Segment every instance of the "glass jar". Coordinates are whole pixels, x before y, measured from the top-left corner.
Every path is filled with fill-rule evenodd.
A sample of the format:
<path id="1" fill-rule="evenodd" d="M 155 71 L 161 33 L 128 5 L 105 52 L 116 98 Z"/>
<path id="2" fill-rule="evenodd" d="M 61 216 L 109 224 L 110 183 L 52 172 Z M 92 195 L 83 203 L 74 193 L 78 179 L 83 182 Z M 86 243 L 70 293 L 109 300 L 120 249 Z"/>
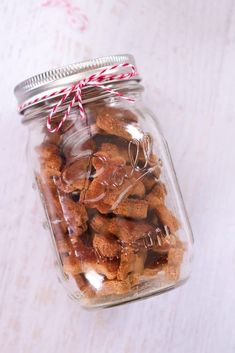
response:
<path id="1" fill-rule="evenodd" d="M 128 70 L 124 63 L 135 65 L 133 57 L 129 55 L 116 55 L 92 60 L 49 71 L 24 81 L 15 88 L 15 93 L 19 103 L 24 123 L 29 129 L 29 155 L 38 188 L 45 211 L 57 259 L 61 280 L 70 295 L 87 308 L 106 307 L 158 294 L 182 284 L 189 277 L 192 255 L 192 234 L 171 160 L 169 150 L 155 118 L 142 102 L 141 96 L 143 89 L 138 75 L 119 77 Z M 102 86 L 90 83 L 82 87 L 82 103 L 77 99 L 72 102 L 74 95 L 72 90 L 65 98 L 65 92 L 83 79 L 100 72 L 104 69 L 110 69 L 111 81 L 103 77 Z M 48 129 L 48 117 L 62 97 L 52 120 L 52 127 Z M 85 119 L 80 117 L 83 108 Z M 56 131 L 49 132 L 54 126 Z"/>

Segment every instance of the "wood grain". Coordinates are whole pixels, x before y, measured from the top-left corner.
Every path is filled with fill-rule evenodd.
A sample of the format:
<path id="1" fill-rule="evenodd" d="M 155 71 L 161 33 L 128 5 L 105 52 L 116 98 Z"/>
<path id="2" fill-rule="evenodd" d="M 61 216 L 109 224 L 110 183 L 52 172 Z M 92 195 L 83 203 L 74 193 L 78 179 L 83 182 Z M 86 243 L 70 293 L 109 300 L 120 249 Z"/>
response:
<path id="1" fill-rule="evenodd" d="M 74 1 L 87 16 L 89 21 L 87 31 L 81 32 L 71 26 L 62 7 L 42 7 L 40 1 L 23 0 L 25 2 L 2 0 L 0 9 L 1 67 L 1 107 L 0 111 L 1 133 L 0 145 L 1 155 L 0 193 L 1 197 L 0 220 L 1 235 L 0 240 L 0 353 L 74 353 L 111 353 L 148 353 L 152 352 L 179 353 L 233 353 L 235 349 L 235 191 L 234 183 L 235 177 L 235 6 L 233 0 L 148 0 L 128 1 L 88 0 Z M 87 58 L 125 52 L 130 52 L 135 55 L 145 88 L 145 101 L 157 115 L 168 140 L 195 236 L 195 259 L 192 277 L 186 285 L 176 290 L 151 299 L 97 312 L 86 312 L 68 298 L 56 278 L 47 232 L 42 226 L 44 220 L 36 193 L 31 186 L 31 177 L 25 154 L 27 142 L 27 128 L 22 126 L 16 112 L 16 103 L 12 92 L 14 85 L 26 77 L 54 66 L 62 65 Z"/>

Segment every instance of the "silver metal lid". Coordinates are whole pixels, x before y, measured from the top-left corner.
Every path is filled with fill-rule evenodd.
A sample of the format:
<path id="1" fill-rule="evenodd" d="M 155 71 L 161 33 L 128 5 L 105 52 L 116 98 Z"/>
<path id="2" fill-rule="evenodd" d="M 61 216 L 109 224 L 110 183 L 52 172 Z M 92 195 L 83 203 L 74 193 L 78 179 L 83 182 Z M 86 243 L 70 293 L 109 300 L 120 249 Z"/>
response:
<path id="1" fill-rule="evenodd" d="M 107 56 L 89 60 L 68 65 L 63 67 L 50 70 L 27 79 L 16 86 L 14 90 L 14 93 L 17 99 L 19 106 L 24 105 L 31 101 L 36 99 L 40 99 L 44 96 L 61 89 L 66 88 L 77 82 L 82 79 L 91 75 L 98 72 L 102 67 L 102 69 L 112 65 L 125 63 L 129 63 L 135 65 L 135 61 L 133 56 L 128 54 L 124 54 L 122 55 L 117 55 Z M 136 76 L 132 79 L 136 80 L 140 80 L 140 76 Z M 119 70 L 117 68 L 114 74 L 118 74 Z M 37 103 L 34 103 L 27 106 L 28 107 L 33 105 Z M 24 110 L 23 108 L 21 112 Z"/>

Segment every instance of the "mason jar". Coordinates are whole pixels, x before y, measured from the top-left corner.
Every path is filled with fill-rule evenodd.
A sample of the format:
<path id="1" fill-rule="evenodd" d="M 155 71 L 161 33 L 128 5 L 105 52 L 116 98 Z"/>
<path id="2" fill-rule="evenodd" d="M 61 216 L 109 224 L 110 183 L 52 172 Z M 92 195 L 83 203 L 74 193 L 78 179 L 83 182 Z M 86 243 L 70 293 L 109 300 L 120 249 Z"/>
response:
<path id="1" fill-rule="evenodd" d="M 15 92 L 23 122 L 29 129 L 28 153 L 36 183 L 44 209 L 58 265 L 60 279 L 69 294 L 87 308 L 107 307 L 159 294 L 182 284 L 189 277 L 192 257 L 192 234 L 168 148 L 156 118 L 142 101 L 143 88 L 140 77 L 136 70 L 134 59 L 131 55 L 116 55 L 86 61 L 51 70 L 28 79 L 16 86 Z"/>

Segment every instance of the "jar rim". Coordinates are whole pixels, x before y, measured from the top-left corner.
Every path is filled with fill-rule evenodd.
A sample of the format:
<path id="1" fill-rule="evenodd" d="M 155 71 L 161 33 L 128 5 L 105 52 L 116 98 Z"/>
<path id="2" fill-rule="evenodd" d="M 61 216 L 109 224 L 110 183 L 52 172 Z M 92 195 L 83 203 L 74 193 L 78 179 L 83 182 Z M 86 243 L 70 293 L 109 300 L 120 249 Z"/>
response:
<path id="1" fill-rule="evenodd" d="M 97 73 L 101 69 L 107 68 L 112 65 L 119 64 L 128 63 L 135 66 L 135 61 L 133 56 L 129 54 L 123 54 L 119 55 L 115 55 L 100 57 L 94 59 L 78 62 L 61 67 L 49 70 L 31 77 L 18 84 L 14 89 L 14 93 L 18 102 L 18 105 L 23 107 L 20 111 L 21 114 L 24 110 L 24 106 L 27 105 L 27 107 L 37 104 L 37 100 L 42 101 L 43 96 L 50 95 L 54 90 L 66 89 L 78 81 Z M 130 80 L 140 81 L 140 77 L 137 75 Z M 120 68 L 117 68 L 114 74 L 120 74 Z M 28 104 L 28 103 L 33 100 L 32 104 Z"/>

